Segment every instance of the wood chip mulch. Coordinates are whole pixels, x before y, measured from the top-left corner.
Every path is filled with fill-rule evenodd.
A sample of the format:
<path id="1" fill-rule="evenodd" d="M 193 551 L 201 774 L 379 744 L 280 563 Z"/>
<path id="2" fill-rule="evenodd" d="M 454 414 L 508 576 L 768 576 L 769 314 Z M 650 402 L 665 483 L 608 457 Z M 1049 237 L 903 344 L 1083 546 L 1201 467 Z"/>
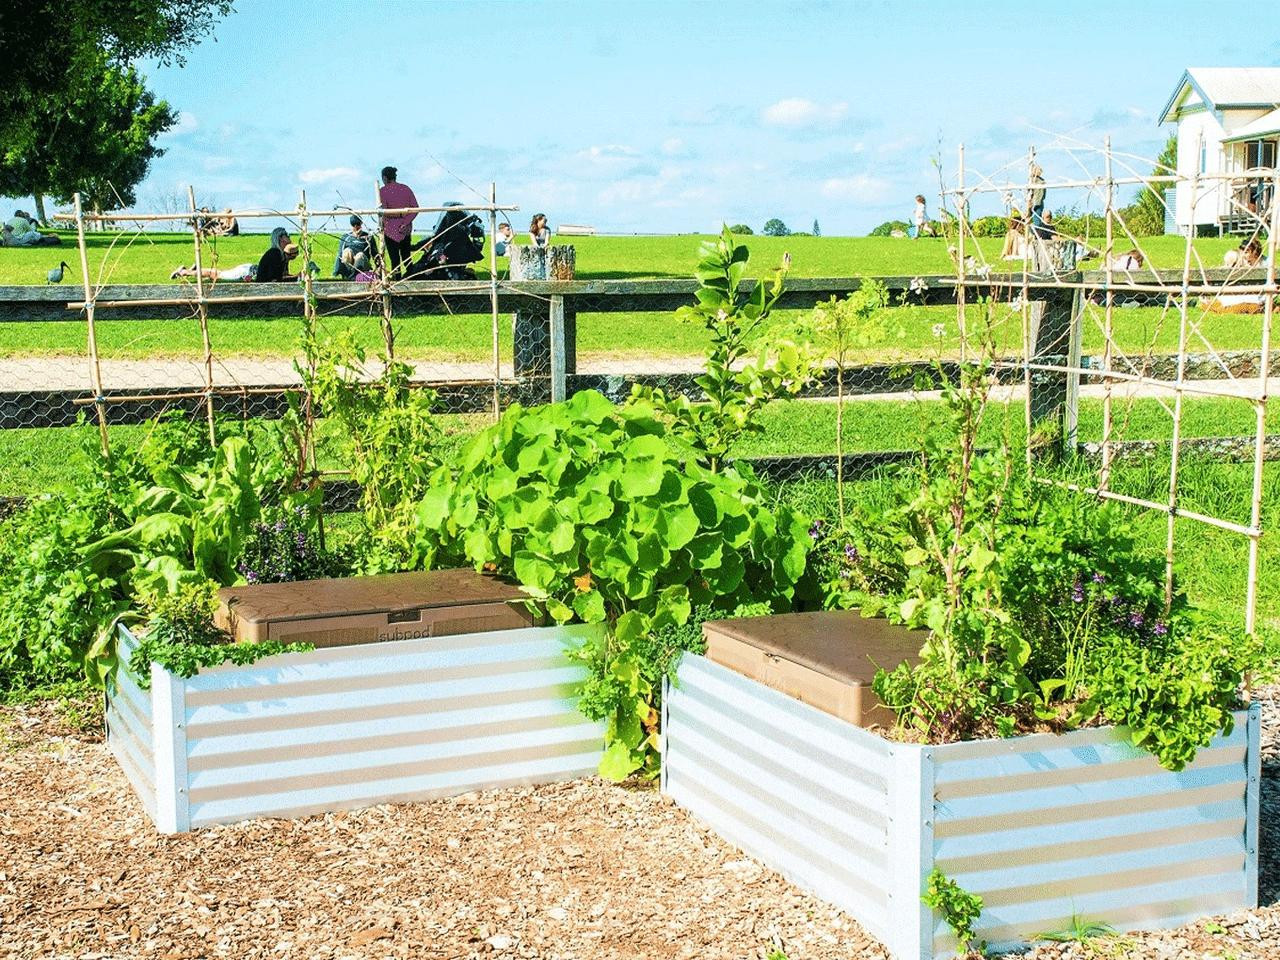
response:
<path id="1" fill-rule="evenodd" d="M 393 805 L 291 821 L 255 821 L 167 837 L 155 833 L 106 747 L 96 736 L 68 727 L 50 705 L 0 709 L 0 957 L 105 960 L 119 958 L 410 958 L 414 960 L 672 958 L 766 958 L 776 950 L 790 960 L 884 960 L 888 954 L 848 916 L 797 889 L 719 839 L 650 788 L 621 788 L 593 780 L 472 794 L 432 803 Z M 1264 778 L 1262 908 L 1169 931 L 1094 939 L 1085 946 L 1045 944 L 1026 955 L 1037 960 L 1229 958 L 1280 958 L 1280 860 L 1274 845 L 1280 837 L 1280 777 Z"/>

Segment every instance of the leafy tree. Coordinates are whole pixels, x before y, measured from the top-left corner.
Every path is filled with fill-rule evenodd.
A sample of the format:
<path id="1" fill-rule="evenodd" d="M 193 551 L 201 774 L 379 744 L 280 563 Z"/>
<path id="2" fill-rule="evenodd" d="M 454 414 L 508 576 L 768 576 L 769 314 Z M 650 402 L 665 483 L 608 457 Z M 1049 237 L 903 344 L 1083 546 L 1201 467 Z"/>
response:
<path id="1" fill-rule="evenodd" d="M 818 219 L 814 218 L 813 224 L 811 232 L 814 237 L 821 236 Z"/>
<path id="2" fill-rule="evenodd" d="M 0 62 L 4 63 L 5 80 L 0 86 L 0 142 L 7 151 L 22 155 L 36 144 L 40 127 L 35 123 L 39 108 L 47 111 L 78 97 L 101 72 L 102 58 L 118 66 L 126 66 L 141 58 L 153 58 L 164 64 L 184 62 L 182 52 L 210 33 L 216 21 L 232 10 L 232 0 L 7 0 L 0 8 Z"/>
<path id="3" fill-rule="evenodd" d="M 787 227 L 784 222 L 777 218 L 772 218 L 763 225 L 762 234 L 768 236 L 782 237 L 790 235 L 791 231 Z"/>
<path id="4" fill-rule="evenodd" d="M 156 137 L 176 123 L 176 115 L 166 101 L 157 101 L 133 67 L 117 67 L 100 55 L 97 72 L 81 90 L 62 101 L 37 105 L 29 111 L 28 125 L 35 138 L 22 150 L 6 150 L 0 158 L 0 192 L 9 195 L 33 195 L 39 208 L 43 207 L 42 195 L 48 194 L 65 203 L 78 190 L 89 207 L 98 211 L 133 204 L 137 185 L 144 179 L 152 160 L 164 152 L 153 143 Z M 39 218 L 44 220 L 44 211 L 38 208 Z"/>
<path id="5" fill-rule="evenodd" d="M 736 224 L 728 227 L 729 232 L 736 235 L 753 235 L 754 233 L 751 227 L 745 224 Z"/>
<path id="6" fill-rule="evenodd" d="M 1135 236 L 1155 236 L 1163 234 L 1165 216 L 1164 197 L 1169 184 L 1160 182 L 1145 185 L 1133 204 L 1119 211 L 1127 227 Z M 1177 154 L 1177 135 L 1170 135 L 1152 171 L 1152 176 L 1167 176 L 1176 172 Z"/>

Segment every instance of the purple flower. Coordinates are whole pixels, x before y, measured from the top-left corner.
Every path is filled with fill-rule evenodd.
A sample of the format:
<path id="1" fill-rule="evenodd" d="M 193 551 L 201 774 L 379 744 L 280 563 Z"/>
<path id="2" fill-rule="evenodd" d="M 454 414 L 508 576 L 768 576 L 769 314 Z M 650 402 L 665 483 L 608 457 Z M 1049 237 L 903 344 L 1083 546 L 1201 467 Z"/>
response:
<path id="1" fill-rule="evenodd" d="M 860 560 L 860 554 L 856 547 L 851 543 L 847 543 L 844 548 L 845 559 L 851 564 L 857 564 Z"/>
<path id="2" fill-rule="evenodd" d="M 1071 597 L 1073 602 L 1078 603 L 1082 603 L 1085 597 L 1083 586 L 1078 578 L 1073 583 L 1071 591 Z"/>
<path id="3" fill-rule="evenodd" d="M 815 519 L 812 524 L 808 532 L 811 539 L 816 540 L 820 538 L 823 525 L 823 521 L 820 519 Z"/>
<path id="4" fill-rule="evenodd" d="M 1136 610 L 1129 615 L 1129 625 L 1135 629 L 1141 629 L 1145 622 L 1145 619 L 1141 613 Z"/>
<path id="5" fill-rule="evenodd" d="M 1106 578 L 1102 573 L 1096 572 L 1092 574 L 1091 579 L 1093 583 L 1098 584 L 1105 582 Z"/>
<path id="6" fill-rule="evenodd" d="M 1157 621 L 1153 627 L 1153 633 L 1157 636 L 1165 636 L 1168 632 L 1168 626 L 1162 621 Z"/>

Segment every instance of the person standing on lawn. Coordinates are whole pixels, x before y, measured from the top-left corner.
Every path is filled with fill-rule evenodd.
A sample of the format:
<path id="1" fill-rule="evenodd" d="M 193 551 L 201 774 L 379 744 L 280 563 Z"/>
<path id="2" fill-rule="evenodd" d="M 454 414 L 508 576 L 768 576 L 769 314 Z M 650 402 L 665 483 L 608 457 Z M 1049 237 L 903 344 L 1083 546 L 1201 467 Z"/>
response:
<path id="1" fill-rule="evenodd" d="M 388 215 L 382 216 L 382 231 L 384 236 L 391 275 L 399 275 L 403 264 L 407 264 L 411 255 L 411 242 L 412 228 L 416 213 Z M 379 192 L 380 205 L 384 210 L 418 207 L 418 202 L 411 188 L 397 181 L 397 168 L 388 165 L 381 170 L 382 185 Z"/>
<path id="2" fill-rule="evenodd" d="M 926 205 L 926 201 L 924 195 L 917 195 L 915 198 L 916 204 L 913 217 L 915 230 L 914 239 L 919 239 L 927 231 L 931 232 L 928 219 Z"/>

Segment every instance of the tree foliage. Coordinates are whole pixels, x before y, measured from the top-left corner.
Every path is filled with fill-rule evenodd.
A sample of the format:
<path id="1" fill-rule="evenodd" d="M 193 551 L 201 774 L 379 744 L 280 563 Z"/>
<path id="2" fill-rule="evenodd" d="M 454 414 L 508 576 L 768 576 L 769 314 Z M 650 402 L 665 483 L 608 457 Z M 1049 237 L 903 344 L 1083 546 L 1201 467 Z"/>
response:
<path id="1" fill-rule="evenodd" d="M 28 114 L 29 131 L 35 135 L 23 149 L 6 149 L 0 160 L 0 192 L 9 195 L 48 194 L 65 203 L 79 190 L 89 208 L 110 209 L 135 203 L 135 188 L 145 178 L 152 160 L 164 153 L 154 142 L 157 136 L 172 127 L 177 118 L 167 101 L 157 101 L 133 67 L 118 67 L 99 56 L 99 71 L 82 89 L 61 101 L 35 105 Z"/>
<path id="2" fill-rule="evenodd" d="M 782 220 L 776 217 L 768 220 L 762 227 L 762 234 L 768 236 L 788 236 L 791 232 Z"/>
<path id="3" fill-rule="evenodd" d="M 1121 213 L 1130 231 L 1137 236 L 1154 236 L 1163 234 L 1165 218 L 1164 196 L 1168 188 L 1168 183 L 1159 182 L 1146 184 L 1133 204 L 1123 209 Z M 1152 171 L 1152 176 L 1167 176 L 1176 172 L 1177 158 L 1177 135 L 1170 135 Z"/>
<path id="4" fill-rule="evenodd" d="M 4 62 L 5 80 L 0 86 L 0 193 L 15 195 L 48 193 L 65 199 L 79 189 L 95 207 L 133 202 L 132 190 L 145 176 L 150 163 L 161 151 L 154 146 L 155 136 L 172 126 L 176 118 L 169 106 L 149 92 L 131 65 L 141 57 L 182 64 L 182 52 L 208 34 L 217 20 L 231 10 L 231 0 L 11 0 L 0 6 L 0 62 Z"/>

